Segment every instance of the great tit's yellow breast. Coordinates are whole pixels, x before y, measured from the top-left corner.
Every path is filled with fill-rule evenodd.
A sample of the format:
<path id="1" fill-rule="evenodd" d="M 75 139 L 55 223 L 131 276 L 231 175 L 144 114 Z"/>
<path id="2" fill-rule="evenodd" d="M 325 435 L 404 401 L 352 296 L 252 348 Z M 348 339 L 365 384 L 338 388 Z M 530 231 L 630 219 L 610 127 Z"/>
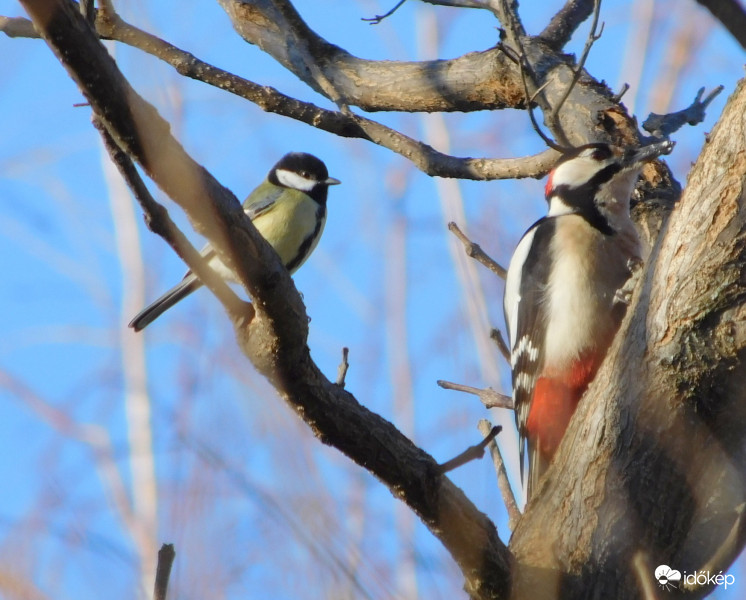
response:
<path id="1" fill-rule="evenodd" d="M 259 232 L 273 247 L 285 265 L 295 261 L 302 245 L 317 229 L 317 211 L 321 209 L 318 204 L 307 195 L 296 190 L 285 190 L 282 196 L 270 209 L 256 217 L 253 222 Z M 306 256 L 313 250 L 322 232 L 324 224 L 323 220 L 314 239 L 305 251 Z M 294 271 L 301 265 L 302 261 L 294 266 Z"/>

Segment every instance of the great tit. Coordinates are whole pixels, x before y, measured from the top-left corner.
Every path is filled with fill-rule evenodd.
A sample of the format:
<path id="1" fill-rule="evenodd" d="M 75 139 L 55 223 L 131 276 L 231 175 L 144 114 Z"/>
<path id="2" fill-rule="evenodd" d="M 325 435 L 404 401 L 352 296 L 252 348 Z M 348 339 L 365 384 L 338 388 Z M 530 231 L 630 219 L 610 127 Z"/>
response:
<path id="1" fill-rule="evenodd" d="M 244 201 L 243 208 L 259 232 L 270 244 L 278 254 L 288 271 L 292 274 L 304 263 L 316 246 L 323 231 L 326 220 L 326 206 L 328 187 L 341 182 L 329 176 L 325 163 L 311 154 L 293 152 L 285 155 L 272 168 L 265 179 Z M 136 315 L 128 326 L 139 332 L 168 309 L 201 286 L 200 280 L 188 270 L 182 281 Z M 223 263 L 208 242 L 201 252 L 215 271 L 226 280 L 236 281 L 235 275 Z"/>

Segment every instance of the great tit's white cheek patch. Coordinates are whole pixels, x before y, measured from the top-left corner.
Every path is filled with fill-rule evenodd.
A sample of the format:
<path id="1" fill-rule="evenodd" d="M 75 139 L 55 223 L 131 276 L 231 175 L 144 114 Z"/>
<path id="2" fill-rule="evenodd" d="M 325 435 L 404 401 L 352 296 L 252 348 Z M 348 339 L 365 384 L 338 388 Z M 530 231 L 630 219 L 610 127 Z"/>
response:
<path id="1" fill-rule="evenodd" d="M 315 180 L 306 178 L 297 173 L 283 169 L 278 169 L 276 173 L 278 181 L 284 186 L 306 192 L 311 191 L 317 183 Z"/>

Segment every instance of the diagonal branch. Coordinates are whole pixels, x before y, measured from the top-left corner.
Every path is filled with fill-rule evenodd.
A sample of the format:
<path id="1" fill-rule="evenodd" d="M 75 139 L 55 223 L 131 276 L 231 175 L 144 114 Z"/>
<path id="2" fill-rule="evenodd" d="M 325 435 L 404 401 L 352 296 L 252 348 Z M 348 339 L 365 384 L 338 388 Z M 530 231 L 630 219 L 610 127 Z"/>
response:
<path id="1" fill-rule="evenodd" d="M 106 128 L 98 118 L 94 117 L 93 123 L 101 135 L 105 148 L 143 210 L 148 228 L 166 241 L 189 268 L 222 304 L 228 314 L 235 318 L 239 316 L 249 319 L 253 317 L 253 307 L 239 299 L 226 283 L 208 264 L 206 260 L 174 223 L 165 207 L 157 202 L 150 193 L 129 156 L 116 144 Z"/>
<path id="2" fill-rule="evenodd" d="M 309 356 L 307 317 L 298 293 L 275 253 L 256 231 L 234 197 L 186 154 L 156 111 L 130 88 L 95 34 L 69 0 L 21 0 L 38 30 L 74 79 L 116 143 L 136 159 L 151 179 L 185 210 L 193 225 L 204 233 L 223 260 L 229 262 L 255 303 L 256 316 L 248 322 L 242 318 L 233 319 L 237 340 L 244 353 L 323 442 L 333 446 L 378 477 L 400 499 L 406 503 L 449 551 L 463 572 L 467 593 L 478 599 L 509 597 L 511 558 L 491 521 L 479 511 L 449 479 L 438 472 L 438 464 L 383 418 L 360 405 L 350 393 L 328 380 Z"/>

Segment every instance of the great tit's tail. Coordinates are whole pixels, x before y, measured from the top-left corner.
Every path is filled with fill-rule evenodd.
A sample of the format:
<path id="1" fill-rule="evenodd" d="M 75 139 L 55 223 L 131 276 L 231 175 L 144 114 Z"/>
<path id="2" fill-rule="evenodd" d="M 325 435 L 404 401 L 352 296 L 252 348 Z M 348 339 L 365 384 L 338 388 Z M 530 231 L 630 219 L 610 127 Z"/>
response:
<path id="1" fill-rule="evenodd" d="M 193 274 L 189 273 L 185 277 L 178 285 L 168 291 L 136 315 L 128 325 L 137 332 L 143 329 L 167 310 L 203 285 Z"/>

